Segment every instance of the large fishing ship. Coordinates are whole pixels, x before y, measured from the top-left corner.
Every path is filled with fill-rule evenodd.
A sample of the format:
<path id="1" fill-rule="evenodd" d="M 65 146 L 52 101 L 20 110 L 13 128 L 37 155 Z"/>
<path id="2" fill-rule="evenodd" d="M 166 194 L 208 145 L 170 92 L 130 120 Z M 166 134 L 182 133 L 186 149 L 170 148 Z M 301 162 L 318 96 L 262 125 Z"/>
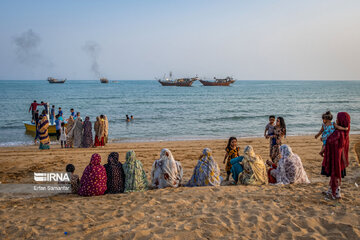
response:
<path id="1" fill-rule="evenodd" d="M 231 84 L 235 82 L 235 80 L 231 77 L 227 77 L 223 79 L 219 79 L 215 77 L 214 78 L 215 80 L 213 81 L 199 80 L 204 86 L 229 86 Z"/>
<path id="2" fill-rule="evenodd" d="M 165 77 L 165 75 L 163 79 L 157 79 L 159 83 L 163 86 L 174 86 L 185 87 L 189 87 L 196 81 L 200 79 L 197 77 L 189 78 L 185 78 L 173 79 L 172 77 L 172 73 L 171 71 L 168 78 Z"/>
<path id="3" fill-rule="evenodd" d="M 48 77 L 47 80 L 49 83 L 65 83 L 66 82 L 66 78 L 62 80 L 57 79 L 50 77 Z"/>
<path id="4" fill-rule="evenodd" d="M 103 83 L 109 83 L 109 80 L 106 78 L 100 78 L 100 82 Z"/>

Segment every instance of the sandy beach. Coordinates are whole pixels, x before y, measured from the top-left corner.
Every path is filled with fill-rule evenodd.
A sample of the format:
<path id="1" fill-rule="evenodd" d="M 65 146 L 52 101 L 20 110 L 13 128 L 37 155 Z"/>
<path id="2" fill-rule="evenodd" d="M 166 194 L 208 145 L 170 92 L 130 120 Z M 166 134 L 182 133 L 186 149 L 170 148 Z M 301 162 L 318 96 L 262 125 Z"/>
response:
<path id="1" fill-rule="evenodd" d="M 124 194 L 106 195 L 95 197 L 81 197 L 73 194 L 59 195 L 48 197 L 30 197 L 5 194 L 0 195 L 0 229 L 1 239 L 164 239 L 350 239 L 360 239 L 360 189 L 355 183 L 360 184 L 359 158 L 360 148 L 360 135 L 350 135 L 350 165 L 347 170 L 348 176 L 342 181 L 343 198 L 338 201 L 329 201 L 320 193 L 327 188 L 329 179 L 320 175 L 320 171 L 322 158 L 318 154 L 321 148 L 321 142 L 312 136 L 287 137 L 283 143 L 289 144 L 301 158 L 311 184 L 305 185 L 273 186 L 232 186 L 166 189 Z M 143 164 L 149 179 L 152 164 L 159 156 L 161 148 L 170 148 L 176 160 L 180 161 L 184 169 L 184 183 L 189 180 L 203 148 L 208 147 L 212 149 L 214 156 L 220 167 L 222 176 L 226 176 L 223 161 L 227 139 L 217 140 L 119 143 L 109 144 L 103 148 L 79 149 L 61 149 L 59 145 L 52 145 L 50 151 L 41 151 L 35 146 L 0 148 L 0 180 L 2 184 L 17 183 L 33 183 L 33 172 L 63 172 L 66 164 L 73 163 L 76 168 L 75 173 L 81 177 L 82 172 L 90 160 L 91 155 L 96 152 L 102 156 L 102 164 L 106 163 L 108 154 L 114 151 L 119 152 L 121 162 L 125 161 L 125 153 L 129 150 L 133 149 Z M 256 153 L 262 156 L 264 160 L 268 159 L 269 151 L 268 140 L 260 138 L 237 139 L 242 151 L 246 145 L 252 145 Z"/>

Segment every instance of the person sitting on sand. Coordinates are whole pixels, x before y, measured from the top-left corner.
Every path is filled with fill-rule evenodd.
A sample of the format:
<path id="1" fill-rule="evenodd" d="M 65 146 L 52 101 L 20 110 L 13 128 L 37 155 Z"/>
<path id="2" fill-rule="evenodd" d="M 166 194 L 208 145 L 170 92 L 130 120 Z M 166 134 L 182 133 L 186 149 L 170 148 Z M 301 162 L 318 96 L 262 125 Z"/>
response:
<path id="1" fill-rule="evenodd" d="M 272 167 L 268 170 L 269 183 L 283 184 L 302 183 L 310 183 L 310 182 L 304 169 L 300 157 L 296 154 L 293 153 L 289 145 L 283 144 L 280 148 L 281 159 L 279 161 L 277 165 L 268 160 L 267 164 Z"/>
<path id="2" fill-rule="evenodd" d="M 240 184 L 249 185 L 258 185 L 267 184 L 268 182 L 268 178 L 266 170 L 266 167 L 261 157 L 261 156 L 256 155 L 252 147 L 253 146 L 246 146 L 244 150 L 244 158 L 242 162 L 243 166 L 243 172 L 239 174 L 239 182 Z"/>
<path id="3" fill-rule="evenodd" d="M 74 174 L 75 168 L 76 167 L 72 164 L 68 164 L 66 167 L 66 172 L 70 174 L 71 194 L 72 193 L 73 193 L 77 194 L 79 190 L 80 184 L 80 180 L 78 175 Z M 59 182 L 59 184 L 68 184 L 68 182 Z"/>
<path id="4" fill-rule="evenodd" d="M 322 166 L 321 174 L 330 177 L 329 189 L 322 193 L 333 199 L 337 199 L 341 198 L 340 188 L 341 182 L 341 178 L 344 178 L 346 175 L 346 168 L 349 164 L 349 138 L 350 124 L 351 120 L 349 114 L 345 112 L 338 112 L 336 123 L 340 126 L 349 129 L 346 131 L 336 130 L 328 137 L 326 142 L 323 161 Z"/>
<path id="5" fill-rule="evenodd" d="M 241 172 L 243 172 L 243 167 L 242 162 L 244 157 L 243 156 L 239 156 L 239 157 L 231 159 L 230 164 L 231 162 L 231 166 L 232 166 L 230 171 L 231 171 L 232 177 L 234 180 L 236 185 L 238 181 L 238 177 Z"/>
<path id="6" fill-rule="evenodd" d="M 96 153 L 92 155 L 89 165 L 85 168 L 85 169 L 81 178 L 81 185 L 78 193 L 79 193 L 80 196 L 92 196 L 103 195 L 105 192 L 107 188 L 107 177 L 105 167 L 100 164 L 101 162 L 101 156 Z"/>
<path id="7" fill-rule="evenodd" d="M 122 193 L 124 192 L 125 184 L 125 176 L 124 171 L 122 165 L 119 161 L 119 155 L 117 152 L 113 152 L 109 154 L 108 159 L 108 163 L 104 165 L 105 169 L 106 169 L 107 179 L 107 189 L 105 193 L 112 193 L 110 194 L 118 193 Z"/>
<path id="8" fill-rule="evenodd" d="M 212 155 L 212 151 L 208 148 L 205 148 L 202 153 L 195 168 L 192 176 L 188 183 L 185 185 L 190 187 L 205 186 L 220 186 L 222 179 L 220 175 L 220 171 L 219 167 L 217 163 L 214 159 Z"/>
<path id="9" fill-rule="evenodd" d="M 152 178 L 152 187 L 155 188 L 180 187 L 183 176 L 183 170 L 180 162 L 174 160 L 172 153 L 167 149 L 162 149 L 160 155 L 160 159 L 156 160 L 155 161 L 152 166 L 151 176 Z"/>
<path id="10" fill-rule="evenodd" d="M 143 166 L 140 160 L 137 159 L 136 156 L 135 152 L 133 150 L 126 152 L 126 161 L 123 165 L 124 172 L 125 176 L 125 188 L 124 192 L 129 192 L 144 191 L 148 189 L 148 183 L 145 171 L 144 172 Z"/>

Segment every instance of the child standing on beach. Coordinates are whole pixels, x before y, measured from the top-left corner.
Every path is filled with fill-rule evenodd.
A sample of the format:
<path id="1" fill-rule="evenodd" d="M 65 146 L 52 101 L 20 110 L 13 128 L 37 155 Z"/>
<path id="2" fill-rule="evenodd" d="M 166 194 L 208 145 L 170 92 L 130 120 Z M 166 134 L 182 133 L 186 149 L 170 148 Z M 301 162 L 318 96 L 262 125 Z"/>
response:
<path id="1" fill-rule="evenodd" d="M 65 123 L 63 122 L 61 123 L 60 136 L 61 148 L 67 147 L 66 142 L 66 130 Z"/>
<path id="2" fill-rule="evenodd" d="M 270 137 L 274 135 L 275 121 L 275 117 L 276 116 L 272 115 L 270 116 L 269 117 L 269 123 L 266 125 L 264 133 L 264 137 L 267 139 L 271 138 L 270 139 L 270 150 L 269 152 L 271 158 L 271 152 L 272 146 L 276 144 L 276 140 L 273 138 Z"/>
<path id="3" fill-rule="evenodd" d="M 338 125 L 334 122 L 332 122 L 333 116 L 329 110 L 322 115 L 323 122 L 322 127 L 319 132 L 315 135 L 315 139 L 317 139 L 321 134 L 321 140 L 323 143 L 321 150 L 319 153 L 322 157 L 323 156 L 327 139 L 335 130 L 336 129 L 344 131 L 347 131 L 348 129 L 347 127 L 345 128 Z"/>
<path id="4" fill-rule="evenodd" d="M 232 164 L 231 166 L 230 160 L 234 158 L 239 157 L 239 153 L 240 149 L 237 145 L 237 141 L 236 137 L 230 137 L 228 141 L 228 142 L 227 146 L 225 150 L 226 152 L 223 162 L 225 164 L 226 162 L 225 169 L 226 173 L 227 171 L 227 176 L 226 181 L 229 181 L 229 178 L 231 171 Z"/>

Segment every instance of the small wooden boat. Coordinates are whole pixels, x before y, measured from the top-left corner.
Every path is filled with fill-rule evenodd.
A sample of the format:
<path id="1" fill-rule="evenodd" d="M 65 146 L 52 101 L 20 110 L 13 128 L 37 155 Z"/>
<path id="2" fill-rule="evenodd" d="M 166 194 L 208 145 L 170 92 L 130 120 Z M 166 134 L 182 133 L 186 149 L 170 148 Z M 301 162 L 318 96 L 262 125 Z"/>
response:
<path id="1" fill-rule="evenodd" d="M 65 83 L 67 79 L 66 78 L 62 80 L 60 80 L 50 77 L 48 77 L 47 81 L 50 83 Z"/>
<path id="2" fill-rule="evenodd" d="M 170 72 L 169 77 L 170 78 L 165 78 L 165 75 L 164 77 L 161 81 L 161 79 L 157 79 L 159 83 L 163 86 L 174 86 L 185 87 L 189 87 L 196 81 L 200 79 L 197 77 L 190 78 L 186 78 L 172 79 L 172 72 Z"/>
<path id="3" fill-rule="evenodd" d="M 226 77 L 225 79 L 218 79 L 214 77 L 215 81 L 210 81 L 202 80 L 198 80 L 205 86 L 228 86 L 236 81 L 234 79 L 230 77 Z"/>
<path id="4" fill-rule="evenodd" d="M 103 83 L 109 83 L 109 80 L 106 78 L 100 78 L 100 82 Z"/>
<path id="5" fill-rule="evenodd" d="M 35 135 L 36 131 L 36 127 L 34 122 L 33 124 L 31 121 L 23 121 L 25 128 L 27 132 L 34 133 Z M 55 123 L 54 125 L 49 124 L 49 126 L 48 131 L 49 135 L 56 135 L 56 127 Z M 65 128 L 67 126 L 66 122 L 65 124 Z"/>

